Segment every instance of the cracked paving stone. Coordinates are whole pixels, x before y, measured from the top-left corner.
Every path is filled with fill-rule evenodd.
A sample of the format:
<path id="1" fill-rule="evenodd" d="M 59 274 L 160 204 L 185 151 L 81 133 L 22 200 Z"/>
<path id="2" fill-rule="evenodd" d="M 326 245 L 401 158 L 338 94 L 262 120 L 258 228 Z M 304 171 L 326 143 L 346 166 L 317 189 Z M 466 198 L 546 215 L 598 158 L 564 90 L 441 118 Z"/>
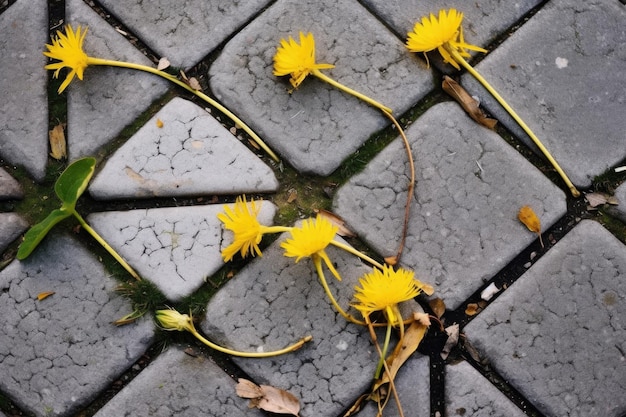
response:
<path id="1" fill-rule="evenodd" d="M 514 417 L 522 417 L 526 414 L 510 400 L 470 365 L 463 361 L 452 365 L 446 365 L 446 373 L 445 377 L 446 385 L 445 399 L 446 403 L 446 415 L 451 417 L 456 416 L 489 417 L 497 416 Z"/>
<path id="2" fill-rule="evenodd" d="M 235 391 L 236 382 L 209 359 L 201 356 L 195 357 L 187 354 L 178 346 L 172 346 L 158 357 L 95 415 L 95 417 L 124 417 L 128 416 L 139 417 L 194 417 L 199 416 L 232 417 L 243 416 L 260 417 L 266 414 L 248 408 L 248 400 L 238 397 Z"/>
<path id="3" fill-rule="evenodd" d="M 23 261 L 14 261 L 0 272 L 0 316 L 4 317 L 0 347 L 0 390 L 25 411 L 37 416 L 70 416 L 86 405 L 144 353 L 153 340 L 154 326 L 150 318 L 142 319 L 131 325 L 116 327 L 111 322 L 131 312 L 132 308 L 127 300 L 114 292 L 117 282 L 109 276 L 100 263 L 82 246 L 66 235 L 52 234 L 45 239 L 29 258 Z M 54 290 L 52 295 L 38 302 L 37 294 Z"/>
<path id="4" fill-rule="evenodd" d="M 0 168 L 0 201 L 4 200 L 15 199 L 19 199 L 23 198 L 24 194 L 22 188 L 18 182 L 4 169 Z"/>
<path id="5" fill-rule="evenodd" d="M 43 68 L 47 61 L 42 53 L 45 49 L 44 45 L 49 42 L 48 35 L 48 25 L 47 2 L 43 0 L 34 0 L 29 2 L 22 1 L 14 3 L 0 15 L 0 49 L 2 56 L 0 75 L 0 90 L 5 98 L 0 103 L 0 156 L 11 164 L 22 165 L 36 181 L 44 180 L 48 156 L 48 110 L 47 89 L 48 75 Z"/>
<path id="6" fill-rule="evenodd" d="M 192 196 L 210 194 L 234 194 L 272 192 L 278 190 L 278 182 L 272 170 L 201 107 L 181 98 L 174 98 L 108 159 L 105 166 L 92 182 L 89 188 L 90 194 L 97 199 L 109 199 L 166 196 Z M 157 119 L 164 123 L 160 129 L 157 125 Z"/>
<path id="7" fill-rule="evenodd" d="M 10 244 L 28 228 L 28 224 L 21 216 L 16 213 L 0 213 L 0 252 L 4 251 Z"/>
<path id="8" fill-rule="evenodd" d="M 565 194 L 494 132 L 480 126 L 466 116 L 457 104 L 452 102 L 435 105 L 405 131 L 413 149 L 416 173 L 415 196 L 412 203 L 406 244 L 401 260 L 404 266 L 414 270 L 419 279 L 434 286 L 437 296 L 444 299 L 448 308 L 454 309 L 506 265 L 522 250 L 538 237 L 516 219 L 521 206 L 530 205 L 540 217 L 544 230 L 566 213 Z M 373 159 L 363 171 L 352 178 L 337 192 L 333 203 L 335 212 L 344 218 L 350 227 L 385 257 L 395 255 L 402 230 L 409 170 L 403 143 L 397 139 Z"/>
<path id="9" fill-rule="evenodd" d="M 430 416 L 430 384 L 429 357 L 419 354 L 414 354 L 414 357 L 408 360 L 400 369 L 394 381 L 405 416 L 418 417 L 426 417 Z M 375 402 L 369 401 L 362 410 L 358 413 L 358 417 L 373 417 L 377 416 L 378 408 Z M 393 397 L 389 401 L 384 412 L 384 416 L 394 416 L 399 415 L 396 403 Z"/>
<path id="10" fill-rule="evenodd" d="M 626 32 L 622 29 L 626 16 L 626 9 L 617 2 L 598 0 L 582 2 L 574 0 L 551 1 L 501 45 L 487 56 L 476 68 L 518 113 L 549 150 L 575 184 L 582 187 L 590 187 L 592 179 L 626 157 L 623 133 L 626 129 L 626 120 L 623 116 L 626 102 Z M 464 75 L 462 84 L 473 94 L 479 96 L 482 104 L 518 137 L 530 144 L 530 139 L 478 83 L 470 76 Z"/>
<path id="11" fill-rule="evenodd" d="M 626 273 L 626 247 L 598 223 L 585 219 L 571 231 L 464 329 L 469 341 L 491 362 L 491 366 L 543 413 L 550 416 L 622 416 L 626 411 L 626 332 L 626 284 L 623 278 Z"/>
<path id="12" fill-rule="evenodd" d="M 91 66 L 85 70 L 83 81 L 75 78 L 67 88 L 68 102 L 68 151 L 70 160 L 92 154 L 115 137 L 147 109 L 149 105 L 165 93 L 168 86 L 168 82 L 157 76 L 140 71 L 102 66 Z M 89 56 L 107 59 L 126 61 L 151 66 L 155 65 L 112 27 L 98 16 L 92 9 L 81 0 L 66 0 L 67 22 L 75 27 L 80 25 L 89 27 L 84 43 L 84 50 Z"/>
<path id="13" fill-rule="evenodd" d="M 216 214 L 223 212 L 223 204 L 203 206 L 160 208 L 93 213 L 88 216 L 88 221 L 97 232 L 144 278 L 154 283 L 170 301 L 177 301 L 193 293 L 205 282 L 205 278 L 210 276 L 224 265 L 221 255 L 221 250 L 232 242 L 232 232 L 224 231 Z M 264 225 L 271 224 L 276 209 L 272 203 L 264 201 L 261 205 L 259 220 Z"/>
<path id="14" fill-rule="evenodd" d="M 175 8 L 168 2 L 145 2 L 141 0 L 134 0 L 121 2 L 114 0 L 104 0 L 99 2 L 125 24 L 154 51 L 163 57 L 167 57 L 174 67 L 190 68 L 207 55 L 255 14 L 268 4 L 270 0 L 242 1 L 218 1 L 188 0 L 177 2 Z"/>
<path id="15" fill-rule="evenodd" d="M 217 97 L 238 114 L 276 151 L 301 172 L 327 176 L 367 140 L 371 134 L 388 125 L 389 121 L 376 109 L 311 76 L 290 95 L 288 77 L 278 78 L 273 75 L 273 57 L 281 39 L 291 36 L 299 40 L 299 31 L 311 32 L 316 36 L 316 62 L 334 64 L 335 68 L 323 71 L 330 77 L 392 108 L 395 114 L 400 115 L 432 89 L 432 75 L 421 61 L 407 52 L 401 40 L 396 37 L 365 9 L 355 1 L 343 0 L 306 1 L 280 0 L 270 7 L 226 44 L 221 54 L 210 68 L 210 85 Z"/>
<path id="16" fill-rule="evenodd" d="M 256 382 L 288 390 L 301 400 L 301 417 L 339 415 L 370 387 L 378 356 L 373 346 L 366 328 L 348 322 L 334 310 L 323 290 L 310 259 L 304 259 L 296 264 L 292 258 L 285 257 L 279 245 L 290 234 L 284 234 L 263 252 L 263 257 L 255 259 L 224 286 L 210 301 L 201 328 L 208 338 L 230 348 L 243 351 L 270 351 L 284 348 L 310 334 L 314 339 L 295 352 L 276 357 L 259 359 L 232 358 Z M 353 295 L 353 289 L 359 277 L 372 270 L 355 257 L 333 246 L 326 251 L 343 279 L 340 283 L 325 269 L 327 280 L 340 305 L 347 309 Z M 360 317 L 356 311 L 352 310 L 353 315 Z"/>
<path id="17" fill-rule="evenodd" d="M 626 181 L 616 189 L 614 194 L 617 199 L 619 203 L 613 210 L 622 221 L 626 224 Z"/>

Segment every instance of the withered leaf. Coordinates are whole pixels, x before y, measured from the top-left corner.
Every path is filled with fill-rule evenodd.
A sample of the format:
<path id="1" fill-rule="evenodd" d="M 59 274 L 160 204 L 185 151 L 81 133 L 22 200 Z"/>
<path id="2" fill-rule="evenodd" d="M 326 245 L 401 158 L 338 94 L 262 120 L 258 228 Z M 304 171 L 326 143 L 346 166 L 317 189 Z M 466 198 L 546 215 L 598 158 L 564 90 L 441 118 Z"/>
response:
<path id="1" fill-rule="evenodd" d="M 163 70 L 169 67 L 170 66 L 170 62 L 166 57 L 162 57 L 159 61 L 157 66 L 157 70 Z"/>
<path id="2" fill-rule="evenodd" d="M 448 337 L 444 346 L 440 354 L 441 358 L 445 360 L 451 352 L 452 348 L 458 344 L 460 329 L 459 324 L 455 324 L 446 328 L 445 331 Z"/>
<path id="3" fill-rule="evenodd" d="M 317 212 L 322 217 L 331 222 L 334 226 L 338 227 L 337 235 L 344 237 L 353 237 L 355 236 L 354 232 L 349 229 L 346 225 L 344 220 L 339 216 L 327 210 L 322 209 Z"/>
<path id="4" fill-rule="evenodd" d="M 52 158 L 59 160 L 67 157 L 66 145 L 66 141 L 64 133 L 64 128 L 63 124 L 57 124 L 53 129 L 49 131 L 49 141 L 51 150 L 50 155 Z"/>
<path id="5" fill-rule="evenodd" d="M 536 214 L 530 206 L 523 206 L 520 210 L 518 214 L 518 218 L 530 231 L 538 234 L 540 241 L 542 247 L 545 247 L 542 241 L 541 230 L 541 225 L 540 220 Z"/>
<path id="6" fill-rule="evenodd" d="M 298 194 L 297 189 L 293 188 L 288 191 L 289 193 L 287 200 L 287 203 L 291 203 L 295 201 L 297 198 Z"/>
<path id="7" fill-rule="evenodd" d="M 46 292 L 42 292 L 37 295 L 37 299 L 40 301 L 43 300 L 48 297 L 56 293 L 53 291 L 48 291 Z"/>
<path id="8" fill-rule="evenodd" d="M 281 389 L 266 385 L 259 386 L 248 380 L 240 378 L 236 387 L 236 393 L 241 397 L 250 399 L 249 407 L 262 409 L 269 412 L 283 414 L 290 414 L 298 417 L 300 409 L 299 400 L 293 394 Z"/>
<path id="9" fill-rule="evenodd" d="M 479 310 L 478 304 L 474 303 L 469 303 L 466 308 L 465 313 L 465 314 L 469 316 L 473 316 L 477 314 Z"/>
<path id="10" fill-rule="evenodd" d="M 194 90 L 198 91 L 202 91 L 202 88 L 199 82 L 195 77 L 192 77 L 188 79 L 188 85 Z"/>
<path id="11" fill-rule="evenodd" d="M 448 76 L 444 76 L 444 79 L 442 85 L 443 90 L 457 101 L 473 120 L 490 129 L 494 129 L 497 122 L 495 119 L 488 118 L 480 108 L 477 100 L 470 96 L 470 94 L 454 80 Z"/>
<path id="12" fill-rule="evenodd" d="M 445 302 L 440 298 L 434 298 L 428 302 L 429 305 L 436 317 L 439 318 L 444 314 L 446 309 Z"/>
<path id="13" fill-rule="evenodd" d="M 606 204 L 617 205 L 619 204 L 618 200 L 615 197 L 604 193 L 594 192 L 585 194 L 585 198 L 589 204 L 590 207 L 594 208 L 598 206 Z"/>

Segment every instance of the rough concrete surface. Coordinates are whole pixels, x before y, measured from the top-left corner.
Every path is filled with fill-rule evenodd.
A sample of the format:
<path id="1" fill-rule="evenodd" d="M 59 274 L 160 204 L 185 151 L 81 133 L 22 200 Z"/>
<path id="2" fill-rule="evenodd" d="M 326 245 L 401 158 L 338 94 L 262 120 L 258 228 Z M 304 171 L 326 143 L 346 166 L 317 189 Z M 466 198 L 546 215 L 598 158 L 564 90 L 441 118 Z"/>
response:
<path id="1" fill-rule="evenodd" d="M 278 182 L 272 170 L 216 120 L 203 109 L 187 100 L 176 97 L 158 112 L 132 137 L 111 156 L 102 170 L 92 181 L 89 190 L 91 195 L 99 199 L 135 198 L 139 197 L 192 196 L 211 194 L 237 194 L 270 192 L 278 190 Z"/>
<path id="2" fill-rule="evenodd" d="M 496 370 L 545 414 L 553 416 L 589 416 L 593 415 L 622 416 L 626 411 L 626 398 L 622 395 L 626 390 L 626 302 L 626 284 L 622 278 L 626 272 L 626 247 L 595 221 L 583 221 L 557 244 L 499 298 L 465 328 L 469 340 L 491 363 Z"/>

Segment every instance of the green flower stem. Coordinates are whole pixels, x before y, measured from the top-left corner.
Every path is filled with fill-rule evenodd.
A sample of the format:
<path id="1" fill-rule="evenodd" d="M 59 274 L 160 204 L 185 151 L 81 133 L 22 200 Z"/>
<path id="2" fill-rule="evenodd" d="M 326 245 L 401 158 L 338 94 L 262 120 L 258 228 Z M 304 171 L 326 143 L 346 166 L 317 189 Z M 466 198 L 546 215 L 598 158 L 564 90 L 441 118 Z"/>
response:
<path id="1" fill-rule="evenodd" d="M 229 355 L 241 357 L 254 358 L 264 358 L 271 357 L 293 352 L 299 349 L 307 342 L 312 341 L 312 336 L 306 336 L 294 344 L 280 350 L 268 352 L 244 352 L 233 350 L 219 346 L 205 338 L 196 331 L 194 326 L 193 328 L 188 329 L 196 338 L 209 347 L 213 349 Z"/>
<path id="2" fill-rule="evenodd" d="M 348 245 L 331 239 L 330 244 L 331 244 L 348 252 L 364 260 L 374 266 L 382 270 L 383 269 L 383 265 L 368 256 Z"/>
<path id="3" fill-rule="evenodd" d="M 357 324 L 361 325 L 365 325 L 366 323 L 358 320 L 349 314 L 345 312 L 342 308 L 338 303 L 330 290 L 326 280 L 323 272 L 321 260 L 319 257 L 314 257 L 313 261 L 321 283 L 329 299 L 336 310 L 340 314 L 348 321 Z"/>
<path id="4" fill-rule="evenodd" d="M 446 50 L 451 54 L 455 61 L 462 65 L 469 73 L 475 77 L 502 106 L 529 136 L 559 174 L 574 197 L 579 197 L 580 193 L 572 183 L 560 166 L 547 149 L 526 124 L 508 104 L 486 80 L 461 56 L 455 48 L 451 47 L 446 47 Z"/>
<path id="5" fill-rule="evenodd" d="M 132 277 L 138 281 L 142 281 L 140 277 L 134 269 L 112 248 L 94 229 L 90 227 L 82 217 L 74 210 L 73 214 L 77 219 L 83 228 L 99 243 L 123 266 L 126 271 L 130 273 Z"/>
<path id="6" fill-rule="evenodd" d="M 391 109 L 372 99 L 342 84 L 327 76 L 317 69 L 312 69 L 311 74 L 335 87 L 366 102 L 371 105 L 383 111 L 383 112 L 392 113 L 392 109 Z"/>
<path id="7" fill-rule="evenodd" d="M 385 339 L 382 350 L 381 357 L 378 363 L 375 373 L 374 378 L 377 379 L 380 377 L 380 373 L 383 367 L 387 352 L 389 345 L 391 334 L 392 324 L 388 321 Z"/>
<path id="8" fill-rule="evenodd" d="M 126 62 L 90 57 L 88 57 L 88 65 L 100 65 L 125 68 L 139 70 L 157 75 L 185 89 L 203 100 L 224 114 L 251 136 L 254 140 L 274 161 L 278 162 L 279 158 L 263 141 L 253 130 L 234 114 L 225 107 L 200 91 L 194 89 L 187 84 L 172 75 L 160 70 L 144 65 Z"/>
<path id="9" fill-rule="evenodd" d="M 293 229 L 293 227 L 281 226 L 261 226 L 261 233 L 263 234 L 276 233 L 291 232 Z"/>

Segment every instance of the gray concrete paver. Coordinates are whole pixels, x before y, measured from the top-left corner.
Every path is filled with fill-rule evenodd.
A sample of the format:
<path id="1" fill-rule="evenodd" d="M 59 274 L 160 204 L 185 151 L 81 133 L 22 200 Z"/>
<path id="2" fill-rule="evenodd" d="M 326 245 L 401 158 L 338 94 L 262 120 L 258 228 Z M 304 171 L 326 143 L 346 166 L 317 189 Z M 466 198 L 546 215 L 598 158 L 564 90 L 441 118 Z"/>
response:
<path id="1" fill-rule="evenodd" d="M 13 199 L 21 199 L 23 196 L 23 190 L 19 183 L 4 169 L 0 168 L 0 200 Z"/>
<path id="2" fill-rule="evenodd" d="M 219 366 L 202 356 L 192 356 L 184 352 L 181 346 L 171 346 L 161 354 L 128 385 L 94 416 L 99 417 L 184 417 L 208 416 L 221 417 L 233 417 L 242 416 L 259 417 L 265 415 L 258 411 L 247 408 L 248 400 L 238 397 L 235 392 L 235 383 Z"/>
<path id="3" fill-rule="evenodd" d="M 157 76 L 139 71 L 101 66 L 93 66 L 86 69 L 82 81 L 76 77 L 67 88 L 68 106 L 67 135 L 69 158 L 73 159 L 93 154 L 121 132 L 123 128 L 130 124 L 170 87 L 167 81 Z M 89 28 L 84 43 L 84 50 L 90 56 L 99 58 L 125 61 L 152 66 L 152 62 L 103 20 L 88 6 L 81 0 L 67 0 L 66 5 L 67 23 L 72 24 L 75 29 L 78 24 Z"/>
<path id="4" fill-rule="evenodd" d="M 445 394 L 446 402 L 446 411 L 448 416 L 494 417 L 498 416 L 507 417 L 523 417 L 525 413 L 488 381 L 468 363 L 463 361 L 455 364 L 446 365 L 446 390 Z"/>
<path id="5" fill-rule="evenodd" d="M 263 252 L 263 257 L 255 259 L 224 286 L 209 302 L 201 328 L 208 338 L 231 348 L 244 351 L 268 351 L 281 349 L 310 334 L 314 339 L 296 352 L 272 358 L 260 359 L 234 358 L 235 362 L 258 383 L 268 384 L 288 390 L 301 400 L 301 417 L 338 415 L 369 388 L 378 356 L 365 328 L 349 323 L 333 309 L 325 294 L 309 258 L 295 264 L 293 259 L 285 257 L 279 245 L 287 236 L 283 235 Z M 340 305 L 346 308 L 352 299 L 354 286 L 361 275 L 371 270 L 356 258 L 334 247 L 329 247 L 327 253 L 344 280 L 338 283 L 326 269 L 326 277 Z"/>
<path id="6" fill-rule="evenodd" d="M 242 1 L 244 2 L 188 0 L 177 2 L 175 7 L 168 1 L 146 2 L 139 0 L 125 1 L 105 0 L 100 3 L 113 13 L 153 50 L 169 60 L 176 67 L 188 68 L 194 65 L 208 54 L 256 13 L 268 4 L 270 0 Z"/>
<path id="7" fill-rule="evenodd" d="M 211 194 L 237 194 L 270 192 L 278 190 L 278 182 L 272 170 L 216 120 L 202 108 L 182 98 L 174 98 L 157 113 L 134 135 L 108 159 L 105 166 L 89 185 L 89 194 L 99 199 L 135 198 L 139 197 L 192 196 Z M 162 121 L 162 127 L 157 127 L 157 120 Z"/>
<path id="8" fill-rule="evenodd" d="M 589 416 L 593 415 L 620 416 L 626 412 L 626 399 L 623 394 L 626 390 L 626 326 L 624 322 L 626 315 L 626 284 L 622 278 L 626 272 L 626 247 L 598 223 L 586 219 L 580 223 L 464 329 L 469 341 L 490 361 L 494 369 L 541 411 L 549 416 Z"/>
<path id="9" fill-rule="evenodd" d="M 596 0 L 582 3 L 575 0 L 559 0 L 550 2 L 499 47 L 488 55 L 476 68 L 519 114 L 549 150 L 575 184 L 581 187 L 590 186 L 592 179 L 626 157 L 625 136 L 626 120 L 623 116 L 626 99 L 626 33 L 622 28 L 626 17 L 626 9 L 616 1 Z M 470 75 L 464 75 L 461 83 L 473 94 L 479 96 L 483 105 L 520 138 L 530 144 L 530 139 L 478 83 Z"/>
<path id="10" fill-rule="evenodd" d="M 450 309 L 455 308 L 516 256 L 520 251 L 537 238 L 516 219 L 521 206 L 530 205 L 540 218 L 545 229 L 566 213 L 565 195 L 560 190 L 494 132 L 480 126 L 466 116 L 456 103 L 443 103 L 431 108 L 406 130 L 414 156 L 417 179 L 406 244 L 401 263 L 415 271 L 418 278 L 431 284 Z M 351 178 L 337 193 L 334 200 L 334 210 L 347 221 L 348 225 L 385 257 L 395 254 L 401 234 L 409 175 L 404 147 L 398 139 L 377 155 L 362 172 Z"/>
<path id="11" fill-rule="evenodd" d="M 329 0 L 302 2 L 291 0 L 280 0 L 270 7 L 226 44 L 221 54 L 210 68 L 210 85 L 217 98 L 252 126 L 268 144 L 299 171 L 327 176 L 367 140 L 370 135 L 390 123 L 380 111 L 312 77 L 304 81 L 292 95 L 287 92 L 291 87 L 286 79 L 279 79 L 273 75 L 273 56 L 281 39 L 290 36 L 299 41 L 299 31 L 312 32 L 316 39 L 316 62 L 334 64 L 335 68 L 324 72 L 332 78 L 391 107 L 396 115 L 403 113 L 432 88 L 432 75 L 418 59 L 409 54 L 401 41 L 354 0 Z"/>
<path id="12" fill-rule="evenodd" d="M 47 2 L 43 0 L 32 1 L 19 1 L 12 5 L 0 15 L 0 49 L 2 57 L 0 61 L 0 90 L 4 98 L 0 102 L 0 156 L 15 165 L 22 165 L 38 182 L 44 179 L 48 156 L 48 111 L 47 88 L 48 75 L 43 68 L 47 61 L 42 53 L 45 49 L 44 45 L 48 42 L 48 23 Z"/>
<path id="13" fill-rule="evenodd" d="M 0 213 L 0 252 L 4 250 L 12 242 L 23 232 L 28 228 L 28 224 L 22 217 L 15 213 Z"/>
<path id="14" fill-rule="evenodd" d="M 205 278 L 210 276 L 223 266 L 221 250 L 232 242 L 232 233 L 224 231 L 216 214 L 223 212 L 223 204 L 202 206 L 159 208 L 139 210 L 93 213 L 88 216 L 88 221 L 97 232 L 142 276 L 155 284 L 169 300 L 178 301 L 194 292 L 205 282 Z M 275 211 L 275 206 L 267 201 L 260 205 L 259 220 L 262 224 L 271 224 Z"/>
<path id="15" fill-rule="evenodd" d="M 116 327 L 111 322 L 131 312 L 129 301 L 113 292 L 117 282 L 111 278 L 100 263 L 87 250 L 67 236 L 55 234 L 46 238 L 29 258 L 23 261 L 14 261 L 0 272 L 0 314 L 3 318 L 3 335 L 0 340 L 0 390 L 21 407 L 37 416 L 70 416 L 84 406 L 143 354 L 152 342 L 155 327 L 149 317 L 127 326 Z M 48 291 L 55 291 L 53 295 L 39 301 L 36 295 Z"/>

